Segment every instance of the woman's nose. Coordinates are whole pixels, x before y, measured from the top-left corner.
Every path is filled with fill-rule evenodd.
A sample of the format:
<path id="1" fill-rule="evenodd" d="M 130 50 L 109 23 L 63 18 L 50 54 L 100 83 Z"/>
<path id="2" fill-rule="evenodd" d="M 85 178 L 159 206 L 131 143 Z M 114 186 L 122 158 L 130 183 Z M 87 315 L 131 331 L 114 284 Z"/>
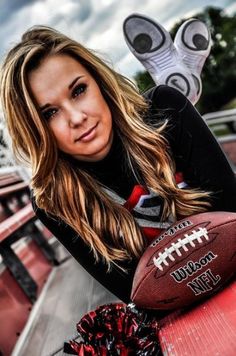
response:
<path id="1" fill-rule="evenodd" d="M 69 112 L 68 113 L 69 126 L 72 127 L 74 127 L 82 124 L 83 121 L 87 119 L 87 115 L 82 111 L 75 108 L 70 108 Z"/>

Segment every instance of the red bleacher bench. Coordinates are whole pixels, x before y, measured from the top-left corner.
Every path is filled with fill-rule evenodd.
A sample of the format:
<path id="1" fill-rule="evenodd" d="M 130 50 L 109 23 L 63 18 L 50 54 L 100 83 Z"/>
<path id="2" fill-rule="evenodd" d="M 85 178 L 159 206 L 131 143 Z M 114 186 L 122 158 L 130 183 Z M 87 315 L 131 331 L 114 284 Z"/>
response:
<path id="1" fill-rule="evenodd" d="M 2 222 L 0 224 L 0 242 L 1 242 L 16 231 L 18 229 L 25 224 L 35 217 L 35 215 L 33 211 L 31 203 L 29 203 L 29 204 Z"/>
<path id="2" fill-rule="evenodd" d="M 6 197 L 8 195 L 13 193 L 18 192 L 26 188 L 28 188 L 28 183 L 26 182 L 21 182 L 10 186 L 5 186 L 7 187 L 0 188 L 0 198 Z"/>
<path id="3" fill-rule="evenodd" d="M 13 173 L 4 174 L 0 176 L 0 187 L 7 186 L 11 185 L 12 184 L 16 184 L 14 183 L 20 182 L 22 181 L 22 177 L 16 172 L 11 172 Z"/>
<path id="4" fill-rule="evenodd" d="M 18 170 L 15 171 L 11 170 L 0 172 L 0 263 L 1 267 L 0 280 L 0 324 L 5 326 L 1 329 L 0 338 L 0 355 L 10 355 L 15 344 L 28 319 L 32 305 L 37 299 L 54 265 L 58 264 L 54 250 L 45 236 L 43 230 L 38 227 L 36 217 L 29 199 L 30 190 L 27 182 L 24 181 Z"/>

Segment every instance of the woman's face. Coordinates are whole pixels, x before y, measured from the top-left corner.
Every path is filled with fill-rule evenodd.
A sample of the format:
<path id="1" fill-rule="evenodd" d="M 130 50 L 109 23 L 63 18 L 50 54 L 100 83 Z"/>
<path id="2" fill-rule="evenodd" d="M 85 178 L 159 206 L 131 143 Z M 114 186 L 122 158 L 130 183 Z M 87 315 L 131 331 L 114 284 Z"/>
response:
<path id="1" fill-rule="evenodd" d="M 29 82 L 34 96 L 41 110 L 43 116 L 48 123 L 55 137 L 59 149 L 66 153 L 71 155 L 77 159 L 87 161 L 96 161 L 104 158 L 109 151 L 113 140 L 112 119 L 111 112 L 96 82 L 87 70 L 75 59 L 67 55 L 61 55 L 60 54 L 50 56 L 43 61 L 38 68 L 29 73 Z"/>

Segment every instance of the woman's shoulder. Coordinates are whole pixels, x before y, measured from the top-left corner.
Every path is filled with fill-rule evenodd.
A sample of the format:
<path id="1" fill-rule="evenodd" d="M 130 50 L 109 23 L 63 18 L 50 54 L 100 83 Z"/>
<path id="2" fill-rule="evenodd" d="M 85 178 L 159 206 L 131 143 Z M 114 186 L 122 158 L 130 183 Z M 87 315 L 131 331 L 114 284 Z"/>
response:
<path id="1" fill-rule="evenodd" d="M 188 100 L 187 99 L 184 95 L 177 90 L 173 88 L 166 85 L 160 85 L 154 87 L 143 93 L 143 97 L 149 102 L 152 107 L 154 106 L 157 109 L 164 110 L 168 109 L 173 110 L 178 112 L 182 110 L 186 105 Z"/>

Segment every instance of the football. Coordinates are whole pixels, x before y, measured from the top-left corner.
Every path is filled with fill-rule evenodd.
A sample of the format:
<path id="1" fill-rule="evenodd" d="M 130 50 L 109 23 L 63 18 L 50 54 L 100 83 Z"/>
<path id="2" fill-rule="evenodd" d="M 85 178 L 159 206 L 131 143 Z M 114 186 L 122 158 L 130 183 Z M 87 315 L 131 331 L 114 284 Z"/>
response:
<path id="1" fill-rule="evenodd" d="M 226 212 L 209 212 L 194 215 L 177 222 L 167 229 L 152 242 L 145 251 L 140 260 L 136 269 L 132 286 L 131 299 L 138 307 L 149 309 L 162 310 L 171 310 L 188 306 L 205 298 L 216 292 L 235 275 L 236 267 L 236 213 Z"/>

